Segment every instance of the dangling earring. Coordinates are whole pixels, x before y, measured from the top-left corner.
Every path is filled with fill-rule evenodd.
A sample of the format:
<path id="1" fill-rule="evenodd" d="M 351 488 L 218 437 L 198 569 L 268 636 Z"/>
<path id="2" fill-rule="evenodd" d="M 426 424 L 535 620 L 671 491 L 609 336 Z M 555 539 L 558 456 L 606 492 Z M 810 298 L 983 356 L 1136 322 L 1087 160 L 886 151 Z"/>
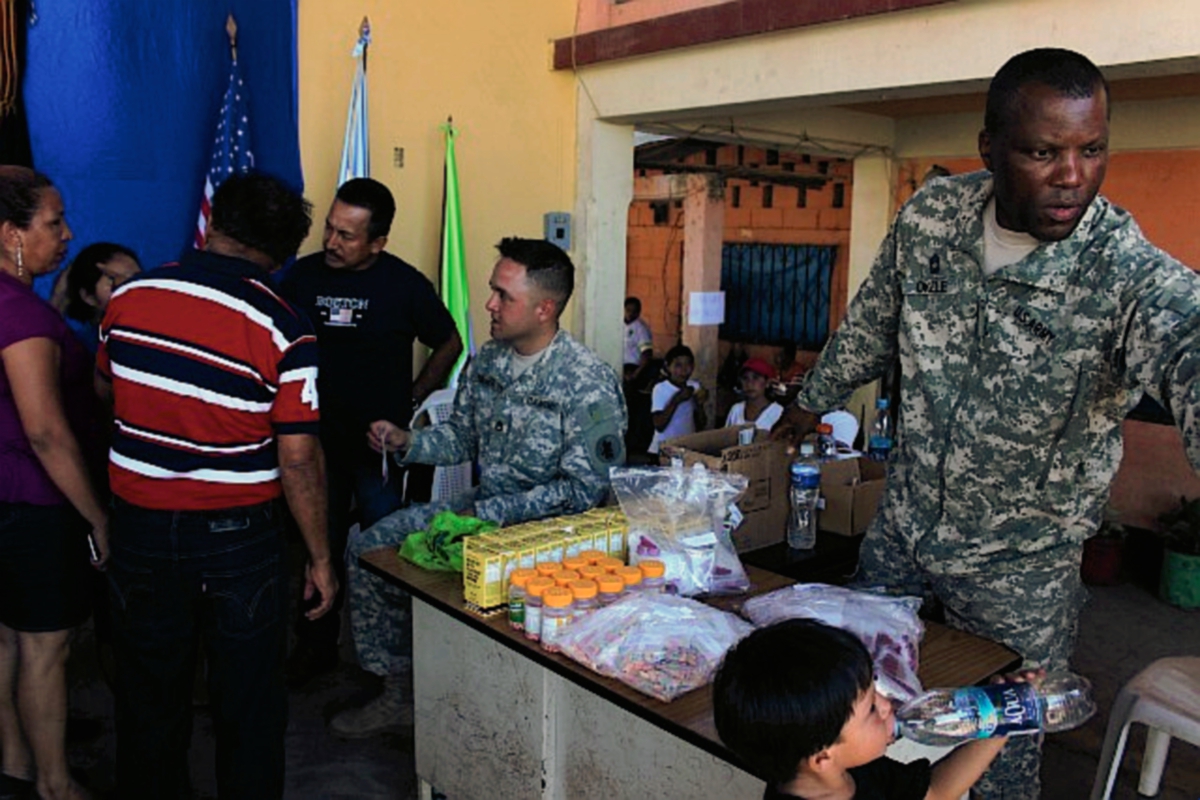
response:
<path id="1" fill-rule="evenodd" d="M 23 278 L 25 274 L 23 266 L 23 244 L 21 240 L 18 240 L 17 253 L 16 251 L 17 274 L 17 278 Z"/>

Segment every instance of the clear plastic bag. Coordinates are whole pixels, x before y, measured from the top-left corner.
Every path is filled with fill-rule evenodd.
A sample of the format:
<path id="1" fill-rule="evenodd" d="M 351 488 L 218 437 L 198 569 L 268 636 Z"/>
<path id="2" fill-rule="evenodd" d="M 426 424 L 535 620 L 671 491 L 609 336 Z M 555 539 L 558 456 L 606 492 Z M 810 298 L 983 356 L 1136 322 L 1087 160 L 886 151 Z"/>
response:
<path id="1" fill-rule="evenodd" d="M 892 699 L 908 701 L 923 692 L 918 676 L 918 646 L 925 629 L 917 614 L 923 600 L 917 597 L 893 597 L 824 584 L 812 583 L 794 585 L 752 598 L 743 605 L 743 614 L 757 626 L 762 627 L 785 619 L 800 617 L 814 619 L 855 634 L 864 644 L 874 660 L 878 689 Z"/>
<path id="2" fill-rule="evenodd" d="M 629 524 L 628 543 L 630 564 L 636 564 L 642 559 L 661 560 L 665 566 L 666 592 L 685 596 L 704 594 L 734 594 L 746 591 L 750 584 L 726 526 L 733 502 L 748 485 L 748 479 L 742 475 L 710 471 L 699 463 L 689 468 L 673 467 L 615 468 L 611 470 L 611 484 Z"/>
<path id="3" fill-rule="evenodd" d="M 599 674 L 614 678 L 636 690 L 665 702 L 708 683 L 729 648 L 753 630 L 752 626 L 734 615 L 689 599 L 655 593 L 635 593 L 572 622 L 560 636 L 559 643 L 562 653 Z"/>

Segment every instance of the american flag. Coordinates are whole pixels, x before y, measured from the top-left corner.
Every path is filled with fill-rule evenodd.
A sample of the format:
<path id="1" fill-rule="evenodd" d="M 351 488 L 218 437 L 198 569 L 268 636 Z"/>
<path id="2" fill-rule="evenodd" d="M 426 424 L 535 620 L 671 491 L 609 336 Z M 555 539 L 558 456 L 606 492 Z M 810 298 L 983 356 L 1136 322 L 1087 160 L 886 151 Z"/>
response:
<path id="1" fill-rule="evenodd" d="M 227 177 L 237 172 L 244 173 L 252 169 L 254 159 L 250 146 L 250 138 L 244 85 L 235 56 L 232 60 L 228 87 L 224 95 L 202 198 L 194 239 L 195 249 L 203 249 L 211 216 L 211 203 L 214 192 Z"/>

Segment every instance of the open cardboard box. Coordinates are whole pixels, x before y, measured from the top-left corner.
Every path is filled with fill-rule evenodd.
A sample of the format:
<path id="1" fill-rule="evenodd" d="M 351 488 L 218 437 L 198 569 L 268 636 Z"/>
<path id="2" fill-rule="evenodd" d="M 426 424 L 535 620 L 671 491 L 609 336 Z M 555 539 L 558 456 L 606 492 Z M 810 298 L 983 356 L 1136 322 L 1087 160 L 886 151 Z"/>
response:
<path id="1" fill-rule="evenodd" d="M 849 536 L 856 535 L 865 531 L 874 517 L 885 486 L 886 464 L 873 461 L 864 457 L 850 457 L 823 463 L 821 469 L 821 494 L 825 502 L 818 521 L 819 529 Z"/>
<path id="2" fill-rule="evenodd" d="M 685 468 L 700 462 L 708 469 L 745 475 L 749 480 L 749 485 L 737 504 L 744 516 L 742 524 L 731 533 L 737 551 L 742 552 L 778 543 L 784 541 L 789 507 L 789 458 L 783 443 L 769 441 L 767 431 L 756 431 L 754 442 L 739 446 L 739 430 L 754 429 L 753 424 L 700 432 L 667 440 L 661 445 L 660 464 L 669 465 L 673 456 L 681 457 Z"/>

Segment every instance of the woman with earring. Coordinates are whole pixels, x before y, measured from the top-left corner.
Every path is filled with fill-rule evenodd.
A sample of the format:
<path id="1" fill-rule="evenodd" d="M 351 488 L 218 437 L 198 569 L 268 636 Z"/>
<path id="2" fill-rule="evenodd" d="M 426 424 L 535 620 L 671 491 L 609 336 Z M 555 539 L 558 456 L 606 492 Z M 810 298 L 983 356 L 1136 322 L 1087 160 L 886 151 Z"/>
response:
<path id="1" fill-rule="evenodd" d="M 65 672 L 71 629 L 87 619 L 89 536 L 94 546 L 96 566 L 102 567 L 107 557 L 107 515 L 91 483 L 80 440 L 87 440 L 95 425 L 90 356 L 56 311 L 32 292 L 33 277 L 53 271 L 63 259 L 71 233 L 65 221 L 62 198 L 46 177 L 24 167 L 0 166 L 0 519 L 0 796 L 39 796 L 45 800 L 78 800 L 89 796 L 68 774 L 64 737 L 67 708 Z"/>

